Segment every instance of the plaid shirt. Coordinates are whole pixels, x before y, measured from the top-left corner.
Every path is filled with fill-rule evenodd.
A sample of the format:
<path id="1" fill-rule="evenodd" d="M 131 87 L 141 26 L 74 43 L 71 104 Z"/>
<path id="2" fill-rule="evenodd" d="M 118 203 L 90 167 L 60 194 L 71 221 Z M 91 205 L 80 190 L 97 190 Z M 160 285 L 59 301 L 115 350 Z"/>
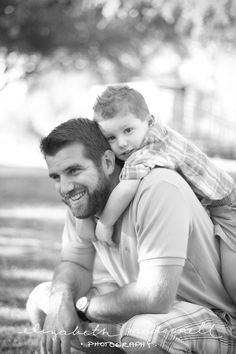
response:
<path id="1" fill-rule="evenodd" d="M 229 196 L 235 187 L 233 179 L 225 172 L 218 167 L 200 150 L 193 144 L 175 131 L 160 124 L 156 123 L 154 127 L 150 128 L 149 132 L 140 149 L 136 151 L 127 159 L 121 172 L 120 179 L 140 179 L 147 175 L 154 167 L 158 166 L 168 168 L 175 170 L 181 174 L 204 204 L 208 205 L 215 201 L 219 201 Z"/>

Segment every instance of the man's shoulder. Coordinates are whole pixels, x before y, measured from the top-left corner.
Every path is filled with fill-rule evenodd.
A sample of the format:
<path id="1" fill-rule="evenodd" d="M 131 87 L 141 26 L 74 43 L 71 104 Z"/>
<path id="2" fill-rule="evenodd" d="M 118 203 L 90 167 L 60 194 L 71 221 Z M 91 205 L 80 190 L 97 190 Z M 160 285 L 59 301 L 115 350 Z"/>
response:
<path id="1" fill-rule="evenodd" d="M 179 187 L 186 184 L 184 180 L 180 175 L 180 174 L 173 170 L 167 168 L 157 167 L 153 169 L 152 169 L 148 175 L 143 178 L 143 185 L 157 185 L 164 182 L 169 183 L 175 185 Z M 142 183 L 140 183 L 140 187 L 142 188 Z"/>
<path id="2" fill-rule="evenodd" d="M 173 201 L 173 198 L 179 199 L 184 197 L 185 200 L 189 199 L 190 200 L 195 196 L 191 188 L 179 173 L 173 170 L 165 168 L 159 168 L 159 167 L 151 170 L 149 174 L 143 178 L 139 186 L 135 196 L 136 202 L 139 202 L 141 198 L 143 203 L 144 199 L 148 200 L 157 199 Z"/>

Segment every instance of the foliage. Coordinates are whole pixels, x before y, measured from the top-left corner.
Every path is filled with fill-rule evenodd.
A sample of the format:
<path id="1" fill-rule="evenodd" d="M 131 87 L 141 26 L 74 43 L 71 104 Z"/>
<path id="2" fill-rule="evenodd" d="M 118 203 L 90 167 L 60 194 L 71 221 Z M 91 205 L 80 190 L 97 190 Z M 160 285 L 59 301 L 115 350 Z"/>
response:
<path id="1" fill-rule="evenodd" d="M 236 43 L 235 21 L 236 17 L 236 4 L 235 0 L 115 0 L 28 0 L 24 1 L 16 0 L 2 0 L 0 4 L 0 47 L 3 60 L 0 64 L 0 70 L 5 73 L 17 64 L 22 69 L 22 75 L 31 75 L 31 73 L 45 71 L 53 65 L 58 65 L 63 68 L 72 66 L 78 70 L 82 70 L 88 67 L 104 81 L 103 73 L 104 67 L 110 66 L 121 81 L 136 75 L 144 63 L 155 53 L 162 49 L 163 45 L 173 45 L 181 55 L 187 54 L 188 41 L 192 39 L 201 41 L 205 43 L 211 41 L 232 45 Z M 22 54 L 16 56 L 14 52 Z"/>

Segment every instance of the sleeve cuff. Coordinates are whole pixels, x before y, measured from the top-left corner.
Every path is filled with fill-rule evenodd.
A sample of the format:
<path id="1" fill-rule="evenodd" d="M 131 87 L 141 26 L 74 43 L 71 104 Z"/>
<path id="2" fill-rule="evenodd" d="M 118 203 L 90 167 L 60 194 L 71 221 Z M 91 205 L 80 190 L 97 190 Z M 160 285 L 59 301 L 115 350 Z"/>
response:
<path id="1" fill-rule="evenodd" d="M 175 257 L 161 257 L 163 258 L 158 258 L 142 260 L 139 260 L 140 268 L 146 268 L 156 266 L 166 266 L 170 265 L 177 266 L 184 266 L 185 262 L 185 258 Z"/>

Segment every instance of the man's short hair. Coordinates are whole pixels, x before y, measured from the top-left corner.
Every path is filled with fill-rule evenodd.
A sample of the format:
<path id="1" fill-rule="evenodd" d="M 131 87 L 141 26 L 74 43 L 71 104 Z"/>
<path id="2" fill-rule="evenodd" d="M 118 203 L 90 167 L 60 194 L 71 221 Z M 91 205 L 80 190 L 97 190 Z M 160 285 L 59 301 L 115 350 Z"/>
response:
<path id="1" fill-rule="evenodd" d="M 102 134 L 99 128 L 97 123 L 88 119 L 84 118 L 78 118 L 74 119 L 71 119 L 59 125 L 49 133 L 49 135 L 41 139 L 40 147 L 41 151 L 45 157 L 48 156 L 53 156 L 59 152 L 62 149 L 67 146 L 75 143 L 79 143 L 83 145 L 85 149 L 85 153 L 86 157 L 92 160 L 96 166 L 100 166 L 102 156 L 106 150 L 110 150 L 110 146 L 105 138 Z"/>
<path id="2" fill-rule="evenodd" d="M 99 96 L 97 98 L 95 105 L 93 106 L 94 114 L 94 119 L 99 122 L 100 120 L 104 120 L 114 118 L 118 114 L 127 113 L 131 113 L 135 115 L 138 119 L 144 120 L 150 113 L 146 102 L 143 96 L 136 90 L 125 85 L 126 86 L 108 86 L 106 90 Z"/>

